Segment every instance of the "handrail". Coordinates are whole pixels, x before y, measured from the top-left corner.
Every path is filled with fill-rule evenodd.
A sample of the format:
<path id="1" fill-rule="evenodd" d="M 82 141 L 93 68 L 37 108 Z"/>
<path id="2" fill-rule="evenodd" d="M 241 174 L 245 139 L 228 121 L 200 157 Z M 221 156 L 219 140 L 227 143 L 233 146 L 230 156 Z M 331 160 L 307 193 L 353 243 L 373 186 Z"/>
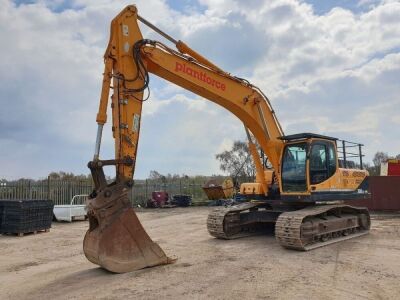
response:
<path id="1" fill-rule="evenodd" d="M 362 152 L 362 147 L 365 145 L 358 143 L 352 142 L 344 140 L 338 140 L 337 147 L 338 159 L 342 159 L 343 160 L 344 168 L 348 167 L 347 166 L 347 159 L 350 158 L 359 158 L 359 165 L 362 170 L 363 168 L 363 157 L 365 156 Z M 358 153 L 350 152 L 346 151 L 347 148 L 353 148 L 355 147 L 359 148 L 358 149 Z M 343 155 L 340 158 L 339 155 Z"/>

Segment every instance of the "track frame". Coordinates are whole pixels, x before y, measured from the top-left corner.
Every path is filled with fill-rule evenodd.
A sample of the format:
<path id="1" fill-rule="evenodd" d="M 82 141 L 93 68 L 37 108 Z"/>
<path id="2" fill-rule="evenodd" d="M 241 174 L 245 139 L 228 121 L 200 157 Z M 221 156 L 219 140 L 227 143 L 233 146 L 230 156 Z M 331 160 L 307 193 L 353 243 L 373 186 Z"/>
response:
<path id="1" fill-rule="evenodd" d="M 278 243 L 282 246 L 289 249 L 305 251 L 368 234 L 370 226 L 370 215 L 366 208 L 355 207 L 339 203 L 335 204 L 317 204 L 311 205 L 303 204 L 291 205 L 279 202 L 247 202 L 231 206 L 217 208 L 209 213 L 207 221 L 207 228 L 210 234 L 215 237 L 221 239 L 234 239 L 262 233 L 265 228 L 265 224 L 275 224 L 275 236 Z"/>

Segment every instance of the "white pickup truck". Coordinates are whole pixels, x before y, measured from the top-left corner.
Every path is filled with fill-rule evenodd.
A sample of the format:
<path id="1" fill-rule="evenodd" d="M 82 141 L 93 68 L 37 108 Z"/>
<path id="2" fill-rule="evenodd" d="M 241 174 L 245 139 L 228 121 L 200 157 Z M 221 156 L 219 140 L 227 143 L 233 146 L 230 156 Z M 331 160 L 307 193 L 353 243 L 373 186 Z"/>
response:
<path id="1" fill-rule="evenodd" d="M 86 201 L 88 197 L 88 195 L 75 195 L 72 199 L 69 205 L 54 205 L 53 213 L 57 221 L 64 221 L 71 222 L 76 219 L 86 219 Z"/>

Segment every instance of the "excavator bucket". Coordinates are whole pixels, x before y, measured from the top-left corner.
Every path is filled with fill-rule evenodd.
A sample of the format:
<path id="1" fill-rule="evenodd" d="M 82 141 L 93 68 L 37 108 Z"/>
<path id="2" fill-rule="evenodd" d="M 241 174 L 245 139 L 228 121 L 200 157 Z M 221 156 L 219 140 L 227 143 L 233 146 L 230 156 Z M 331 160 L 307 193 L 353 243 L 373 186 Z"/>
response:
<path id="1" fill-rule="evenodd" d="M 172 263 L 174 260 L 168 257 L 157 243 L 153 242 L 142 226 L 135 212 L 131 206 L 127 194 L 127 189 L 122 186 L 117 184 L 111 188 L 108 188 L 100 193 L 94 198 L 88 200 L 88 206 L 89 228 L 84 238 L 83 247 L 84 253 L 88 260 L 112 272 L 119 273 L 128 272 L 154 266 Z"/>

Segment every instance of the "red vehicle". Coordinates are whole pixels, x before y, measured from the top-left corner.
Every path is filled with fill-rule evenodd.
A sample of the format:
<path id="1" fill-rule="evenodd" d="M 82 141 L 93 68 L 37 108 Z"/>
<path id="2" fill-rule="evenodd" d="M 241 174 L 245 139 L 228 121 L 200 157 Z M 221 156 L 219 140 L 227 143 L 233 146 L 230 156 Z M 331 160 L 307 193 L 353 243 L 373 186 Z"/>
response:
<path id="1" fill-rule="evenodd" d="M 152 193 L 152 198 L 147 201 L 147 207 L 155 208 L 159 208 L 165 206 L 167 203 L 169 198 L 169 194 L 167 192 L 163 191 L 155 191 L 153 192 Z"/>

